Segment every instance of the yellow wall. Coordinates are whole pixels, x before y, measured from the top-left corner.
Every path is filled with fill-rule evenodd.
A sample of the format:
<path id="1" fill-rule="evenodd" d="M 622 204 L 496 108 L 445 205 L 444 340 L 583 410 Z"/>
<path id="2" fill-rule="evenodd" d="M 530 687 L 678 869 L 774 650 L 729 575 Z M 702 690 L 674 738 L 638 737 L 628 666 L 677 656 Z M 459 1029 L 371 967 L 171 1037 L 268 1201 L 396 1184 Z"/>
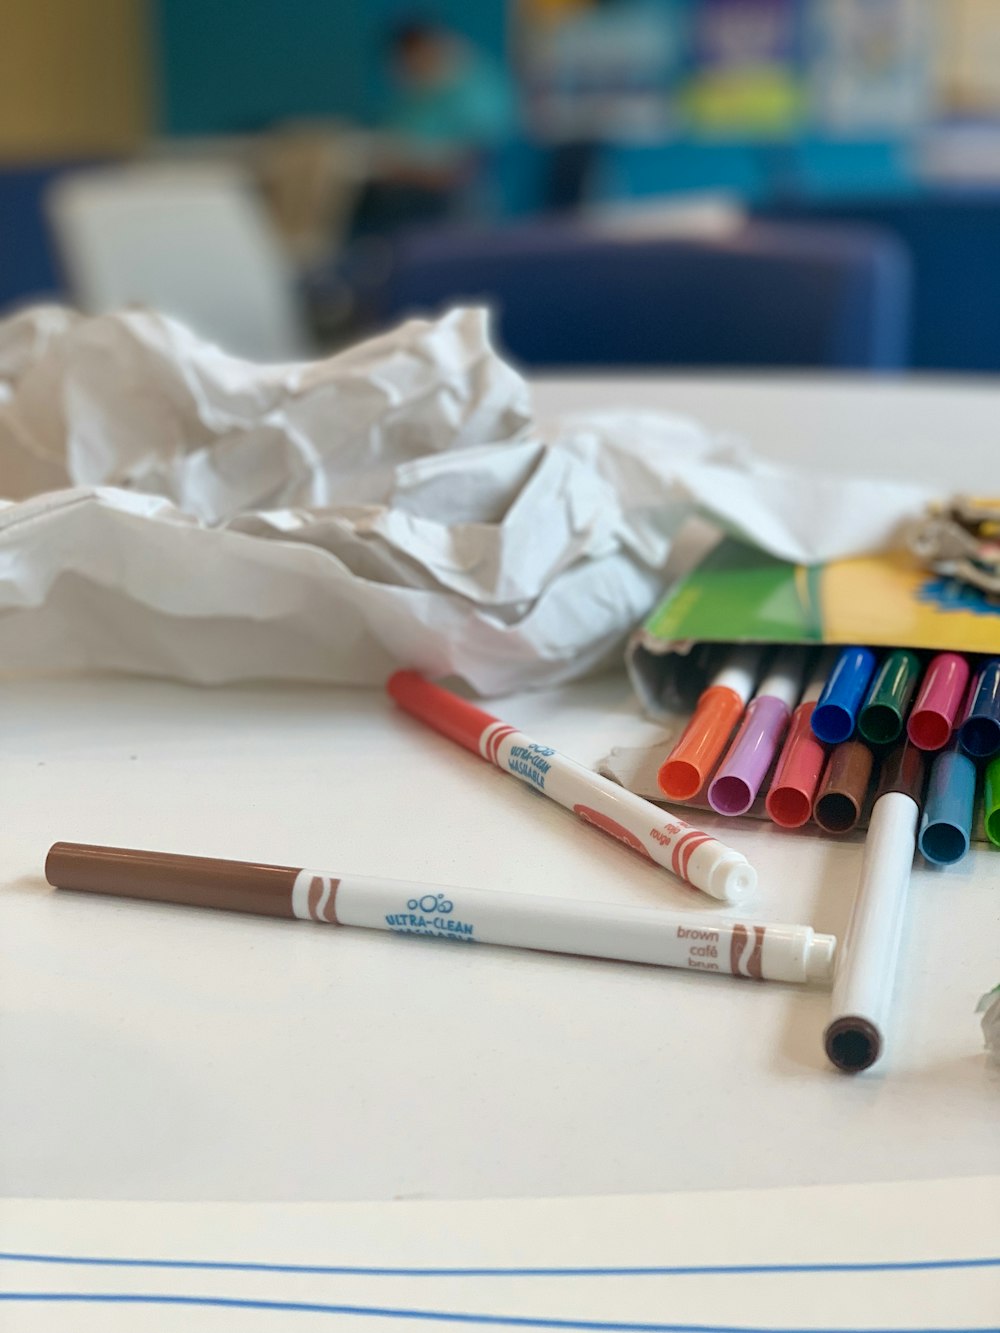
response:
<path id="1" fill-rule="evenodd" d="M 6 158 L 43 157 L 126 151 L 138 144 L 147 130 L 149 117 L 149 58 L 144 0 L 0 0 L 0 155 Z"/>
<path id="2" fill-rule="evenodd" d="M 962 113 L 996 115 L 1000 108 L 1000 3 L 996 0 L 951 0 L 942 9 L 942 40 L 939 47 L 939 79 L 949 108 Z"/>

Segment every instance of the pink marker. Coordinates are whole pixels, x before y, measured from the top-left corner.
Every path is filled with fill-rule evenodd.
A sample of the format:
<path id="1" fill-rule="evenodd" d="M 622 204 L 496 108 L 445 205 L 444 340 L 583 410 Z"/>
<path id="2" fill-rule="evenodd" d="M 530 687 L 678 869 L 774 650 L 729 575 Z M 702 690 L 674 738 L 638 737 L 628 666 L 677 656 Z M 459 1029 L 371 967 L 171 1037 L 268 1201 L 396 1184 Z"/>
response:
<path id="1" fill-rule="evenodd" d="M 778 653 L 745 712 L 743 720 L 708 790 L 709 804 L 720 814 L 731 816 L 743 814 L 752 806 L 787 729 L 791 713 L 801 694 L 806 655 L 801 648 L 785 648 Z"/>
<path id="2" fill-rule="evenodd" d="M 387 691 L 401 708 L 458 744 L 499 767 L 704 892 L 724 901 L 737 901 L 756 886 L 757 875 L 744 856 L 682 820 L 665 814 L 662 809 L 524 734 L 413 671 L 399 671 L 388 680 Z"/>
<path id="3" fill-rule="evenodd" d="M 930 662 L 907 724 L 907 734 L 914 745 L 925 751 L 937 751 L 946 746 L 953 732 L 969 679 L 969 664 L 965 657 L 947 652 L 936 655 Z"/>
<path id="4" fill-rule="evenodd" d="M 773 822 L 784 828 L 798 828 L 808 822 L 826 759 L 826 748 L 815 736 L 811 727 L 812 713 L 838 655 L 838 649 L 826 649 L 821 655 L 792 718 L 787 739 L 766 799 L 767 812 Z"/>

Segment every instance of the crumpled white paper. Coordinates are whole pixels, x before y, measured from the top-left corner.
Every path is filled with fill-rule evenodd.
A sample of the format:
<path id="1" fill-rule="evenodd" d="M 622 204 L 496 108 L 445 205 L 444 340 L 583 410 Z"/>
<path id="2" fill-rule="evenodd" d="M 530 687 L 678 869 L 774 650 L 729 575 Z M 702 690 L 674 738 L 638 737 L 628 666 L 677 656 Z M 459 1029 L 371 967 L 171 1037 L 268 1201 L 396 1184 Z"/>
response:
<path id="1" fill-rule="evenodd" d="M 535 421 L 529 386 L 490 347 L 484 310 L 458 309 L 433 322 L 416 320 L 319 363 L 261 366 L 230 357 L 172 320 L 141 310 L 90 318 L 42 307 L 0 323 L 0 491 L 11 501 L 0 508 L 0 650 L 6 669 L 118 669 L 210 683 L 261 677 L 375 684 L 399 664 L 463 678 L 485 695 L 564 681 L 610 660 L 662 592 L 663 571 L 676 531 L 697 511 L 786 559 L 812 561 L 879 548 L 928 498 L 913 485 L 829 480 L 773 467 L 686 419 L 624 410 Z"/>

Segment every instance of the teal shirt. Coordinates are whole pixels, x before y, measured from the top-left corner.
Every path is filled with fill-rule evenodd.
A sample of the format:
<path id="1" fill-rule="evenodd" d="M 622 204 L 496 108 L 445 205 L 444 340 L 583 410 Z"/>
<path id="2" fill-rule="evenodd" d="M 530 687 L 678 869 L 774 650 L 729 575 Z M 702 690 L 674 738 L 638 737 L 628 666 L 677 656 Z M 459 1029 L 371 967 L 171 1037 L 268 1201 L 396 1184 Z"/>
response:
<path id="1" fill-rule="evenodd" d="M 500 66 L 482 55 L 475 55 L 463 63 L 450 79 L 434 88 L 406 92 L 398 100 L 389 119 L 389 128 L 433 155 L 464 149 L 488 148 L 501 142 L 511 134 L 514 122 L 513 95 L 507 76 Z"/>

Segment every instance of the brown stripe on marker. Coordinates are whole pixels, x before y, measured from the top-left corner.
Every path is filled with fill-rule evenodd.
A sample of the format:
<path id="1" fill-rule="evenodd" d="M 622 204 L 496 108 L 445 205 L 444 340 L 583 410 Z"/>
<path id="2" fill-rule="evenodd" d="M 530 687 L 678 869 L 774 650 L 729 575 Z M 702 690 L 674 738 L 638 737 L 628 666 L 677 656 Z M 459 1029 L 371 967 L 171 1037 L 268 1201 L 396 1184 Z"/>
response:
<path id="1" fill-rule="evenodd" d="M 280 917 L 292 918 L 292 889 L 299 871 L 289 867 L 60 842 L 53 845 L 46 858 L 45 875 L 49 883 L 57 888 Z"/>
<path id="2" fill-rule="evenodd" d="M 734 923 L 732 930 L 730 952 L 730 970 L 733 975 L 742 975 L 739 964 L 744 948 L 748 941 L 748 934 L 746 928 L 741 923 Z"/>
<path id="3" fill-rule="evenodd" d="M 312 920 L 336 925 L 340 924 L 337 918 L 335 908 L 337 892 L 341 882 L 339 878 L 314 875 L 310 880 L 307 896 L 307 911 Z M 323 897 L 328 888 L 329 892 L 326 903 L 320 908 Z"/>
<path id="4" fill-rule="evenodd" d="M 322 877 L 318 876 L 313 876 L 310 882 L 307 897 L 307 908 L 309 916 L 315 920 L 319 920 L 318 907 L 323 894 L 324 888 Z"/>
<path id="5" fill-rule="evenodd" d="M 341 881 L 338 877 L 330 879 L 330 893 L 327 902 L 320 915 L 320 919 L 328 923 L 336 925 L 340 925 L 336 913 L 336 900 L 337 894 Z"/>
<path id="6" fill-rule="evenodd" d="M 752 979 L 763 980 L 762 967 L 762 952 L 765 934 L 763 926 L 754 926 L 754 944 L 747 962 L 747 973 Z"/>

